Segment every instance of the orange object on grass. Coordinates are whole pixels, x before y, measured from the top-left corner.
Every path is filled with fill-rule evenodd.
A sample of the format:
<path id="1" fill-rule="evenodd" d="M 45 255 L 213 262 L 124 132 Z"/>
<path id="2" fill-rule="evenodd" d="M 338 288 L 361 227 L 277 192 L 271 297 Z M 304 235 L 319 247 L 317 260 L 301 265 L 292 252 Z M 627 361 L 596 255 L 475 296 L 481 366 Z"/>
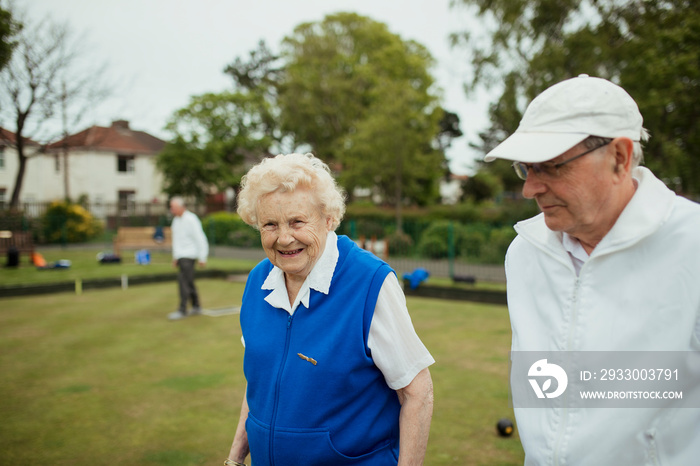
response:
<path id="1" fill-rule="evenodd" d="M 44 267 L 47 265 L 46 261 L 42 255 L 37 252 L 33 252 L 35 253 L 32 253 L 31 258 L 33 264 L 38 267 Z"/>

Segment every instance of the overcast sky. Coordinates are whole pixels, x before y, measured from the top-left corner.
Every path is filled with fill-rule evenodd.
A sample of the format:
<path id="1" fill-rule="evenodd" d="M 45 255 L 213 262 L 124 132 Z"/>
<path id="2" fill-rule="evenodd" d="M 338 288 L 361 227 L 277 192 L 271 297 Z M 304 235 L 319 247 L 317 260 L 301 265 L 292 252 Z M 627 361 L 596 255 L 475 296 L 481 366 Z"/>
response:
<path id="1" fill-rule="evenodd" d="M 463 52 L 449 48 L 448 36 L 451 32 L 463 30 L 474 24 L 464 11 L 450 10 L 447 0 L 228 0 L 23 0 L 17 3 L 34 21 L 49 16 L 53 21 L 68 22 L 73 32 L 84 38 L 85 50 L 99 62 L 106 62 L 109 80 L 117 83 L 114 97 L 103 104 L 91 121 L 107 126 L 115 119 L 128 119 L 133 129 L 143 130 L 167 140 L 169 135 L 162 128 L 174 111 L 187 105 L 191 96 L 207 92 L 219 92 L 231 87 L 231 81 L 223 72 L 224 67 L 238 57 L 246 57 L 262 38 L 276 52 L 283 37 L 290 34 L 299 23 L 320 21 L 328 14 L 343 11 L 356 12 L 387 24 L 390 30 L 405 39 L 413 39 L 427 47 L 438 62 L 433 73 L 444 92 L 443 107 L 460 115 L 465 136 L 455 141 L 448 154 L 453 172 L 467 173 L 475 153 L 466 147 L 470 141 L 477 141 L 477 133 L 487 126 L 487 98 L 467 98 L 461 88 L 470 71 Z"/>

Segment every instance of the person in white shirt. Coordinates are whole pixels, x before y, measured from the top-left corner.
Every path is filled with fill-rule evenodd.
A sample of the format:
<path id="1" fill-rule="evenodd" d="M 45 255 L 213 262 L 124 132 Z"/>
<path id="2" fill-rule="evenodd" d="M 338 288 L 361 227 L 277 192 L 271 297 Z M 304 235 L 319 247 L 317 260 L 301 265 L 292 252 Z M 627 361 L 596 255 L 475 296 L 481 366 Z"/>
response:
<path id="1" fill-rule="evenodd" d="M 607 80 L 583 75 L 553 85 L 534 99 L 526 109 L 517 131 L 484 157 L 487 162 L 499 159 L 514 161 L 513 168 L 524 182 L 523 197 L 535 199 L 542 213 L 515 225 L 518 234 L 506 254 L 507 296 L 512 329 L 511 390 L 517 425 L 528 465 L 608 466 L 647 465 L 685 466 L 698 463 L 700 456 L 700 267 L 700 206 L 672 192 L 649 170 L 642 166 L 642 144 L 648 137 L 638 105 L 626 91 Z M 662 386 L 660 377 L 625 377 L 628 373 L 646 374 L 649 366 L 682 372 L 672 389 L 681 389 L 682 398 L 656 400 L 656 391 Z M 597 404 L 586 399 L 587 387 L 594 387 L 610 399 Z M 664 367 L 653 361 L 663 357 Z"/>
<path id="2" fill-rule="evenodd" d="M 195 267 L 198 262 L 200 266 L 205 268 L 209 250 L 208 242 L 200 221 L 196 214 L 186 209 L 183 198 L 175 195 L 170 202 L 170 210 L 174 217 L 171 225 L 172 237 L 172 248 L 173 266 L 179 269 L 178 277 L 179 297 L 179 308 L 168 315 L 169 320 L 179 320 L 188 316 L 187 309 L 188 302 L 191 302 L 192 308 L 189 315 L 196 315 L 201 314 L 200 298 L 195 285 Z"/>

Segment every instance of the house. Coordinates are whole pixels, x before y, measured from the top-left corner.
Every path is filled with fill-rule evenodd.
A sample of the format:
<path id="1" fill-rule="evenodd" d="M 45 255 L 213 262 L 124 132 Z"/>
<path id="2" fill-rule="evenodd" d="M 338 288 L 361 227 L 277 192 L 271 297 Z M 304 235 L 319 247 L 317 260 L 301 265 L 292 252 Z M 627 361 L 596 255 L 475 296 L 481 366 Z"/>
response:
<path id="1" fill-rule="evenodd" d="M 142 131 L 132 130 L 126 120 L 117 120 L 109 127 L 94 126 L 49 145 L 41 150 L 36 146 L 29 151 L 20 199 L 21 204 L 41 203 L 66 198 L 75 200 L 79 198 L 93 205 L 118 204 L 124 206 L 147 202 L 164 203 L 167 198 L 162 192 L 162 176 L 156 166 L 156 155 L 165 147 L 165 141 Z M 0 163 L 0 193 L 5 193 L 5 201 L 8 202 L 15 182 L 18 164 L 17 155 L 11 144 L 7 144 Z"/>
<path id="2" fill-rule="evenodd" d="M 14 187 L 19 163 L 17 152 L 15 148 L 16 140 L 16 135 L 12 132 L 0 127 L 0 209 L 4 209 L 9 204 Z M 25 151 L 29 153 L 36 153 L 39 149 L 40 145 L 31 139 L 25 139 Z"/>

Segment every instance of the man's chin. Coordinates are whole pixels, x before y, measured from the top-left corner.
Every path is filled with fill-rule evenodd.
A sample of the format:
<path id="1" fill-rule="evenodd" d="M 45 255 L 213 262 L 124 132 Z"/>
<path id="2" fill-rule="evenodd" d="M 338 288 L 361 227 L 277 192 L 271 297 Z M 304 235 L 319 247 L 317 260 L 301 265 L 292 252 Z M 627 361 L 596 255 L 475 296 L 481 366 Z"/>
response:
<path id="1" fill-rule="evenodd" d="M 565 228 L 560 215 L 558 215 L 554 212 L 550 211 L 544 211 L 544 217 L 545 223 L 550 230 L 555 231 L 564 231 Z"/>

